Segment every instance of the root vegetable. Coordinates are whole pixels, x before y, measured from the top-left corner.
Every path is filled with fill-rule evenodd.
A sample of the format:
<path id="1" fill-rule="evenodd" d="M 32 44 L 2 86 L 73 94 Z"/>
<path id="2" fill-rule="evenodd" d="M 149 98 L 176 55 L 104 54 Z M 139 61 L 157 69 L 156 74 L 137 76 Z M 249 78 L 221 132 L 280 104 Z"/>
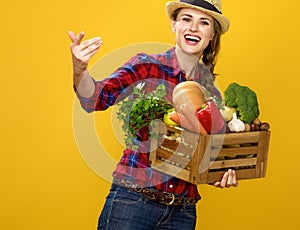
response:
<path id="1" fill-rule="evenodd" d="M 251 123 L 253 124 L 249 125 L 251 126 L 251 131 L 256 131 L 260 130 L 260 126 L 256 124 Z"/>
<path id="2" fill-rule="evenodd" d="M 181 126 L 181 127 L 186 128 L 186 129 L 191 131 L 195 131 L 193 127 L 190 123 L 183 115 L 178 113 L 174 111 L 170 113 L 169 118 L 174 122 Z"/>
<path id="3" fill-rule="evenodd" d="M 247 132 L 251 131 L 251 125 L 249 124 L 245 124 L 245 130 L 243 131 Z"/>
<path id="4" fill-rule="evenodd" d="M 265 122 L 263 122 L 262 124 L 261 122 L 260 128 L 259 126 L 260 130 L 269 130 L 270 128 L 270 127 L 269 123 Z"/>
<path id="5" fill-rule="evenodd" d="M 258 118 L 257 118 L 251 123 L 259 126 L 261 123 L 260 119 Z"/>

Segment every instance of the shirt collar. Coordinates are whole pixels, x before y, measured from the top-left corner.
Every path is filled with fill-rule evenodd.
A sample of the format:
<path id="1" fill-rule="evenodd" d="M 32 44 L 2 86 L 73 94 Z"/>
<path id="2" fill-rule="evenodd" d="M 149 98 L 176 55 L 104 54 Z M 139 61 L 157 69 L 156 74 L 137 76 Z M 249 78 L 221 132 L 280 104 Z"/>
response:
<path id="1" fill-rule="evenodd" d="M 173 70 L 173 76 L 177 76 L 181 71 L 184 75 L 184 76 L 186 75 L 185 71 L 180 68 L 178 61 L 176 56 L 175 47 L 172 47 L 172 48 L 168 50 L 164 53 L 162 54 L 158 54 L 154 55 L 156 58 L 158 60 L 164 65 L 172 68 Z M 198 67 L 199 67 L 194 77 L 194 81 L 200 82 L 201 73 L 199 70 L 201 69 L 201 65 L 199 62 Z"/>
<path id="2" fill-rule="evenodd" d="M 172 48 L 165 52 L 166 53 L 160 54 L 155 55 L 156 57 L 160 62 L 162 64 L 173 69 L 174 76 L 177 76 L 181 71 L 183 72 L 180 67 L 177 60 L 175 51 L 175 47 L 172 47 Z"/>

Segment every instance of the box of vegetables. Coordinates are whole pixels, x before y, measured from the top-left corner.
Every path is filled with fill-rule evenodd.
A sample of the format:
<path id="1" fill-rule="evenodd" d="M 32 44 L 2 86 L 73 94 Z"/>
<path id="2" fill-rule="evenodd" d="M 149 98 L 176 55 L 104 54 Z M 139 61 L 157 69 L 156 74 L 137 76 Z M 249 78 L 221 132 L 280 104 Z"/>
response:
<path id="1" fill-rule="evenodd" d="M 230 169 L 234 169 L 237 175 L 237 179 L 252 179 L 265 177 L 267 164 L 270 135 L 270 125 L 266 122 L 259 121 L 259 108 L 256 93 L 247 86 L 242 86 L 236 83 L 231 83 L 224 92 L 222 100 L 210 96 L 202 86 L 195 82 L 183 82 L 176 86 L 173 92 L 173 104 L 171 105 L 162 100 L 163 95 L 160 90 L 159 96 L 155 93 L 145 97 L 148 101 L 155 100 L 164 104 L 155 107 L 160 109 L 160 115 L 149 119 L 156 122 L 148 122 L 148 126 L 151 123 L 151 149 L 149 158 L 149 162 L 152 168 L 194 184 L 210 184 L 220 180 L 224 172 Z M 128 133 L 128 128 L 132 128 L 135 124 L 132 123 L 126 127 L 123 126 L 125 132 L 127 132 L 127 143 L 130 144 L 132 139 L 137 138 L 128 135 L 134 133 L 133 129 Z M 125 114 L 121 112 L 118 118 L 123 119 L 125 117 L 134 117 L 134 114 Z M 134 107 L 134 102 L 129 105 Z M 139 96 L 144 97 L 140 92 Z M 124 103 L 122 107 L 124 113 Z M 147 125 L 144 121 L 142 125 Z"/>
<path id="2" fill-rule="evenodd" d="M 197 135 L 182 128 L 171 126 L 165 126 L 160 123 L 156 123 L 156 131 L 161 135 L 161 139 L 156 139 L 152 141 L 152 151 L 150 155 L 150 159 L 152 163 L 153 168 L 168 174 L 195 184 L 201 184 L 206 183 L 210 184 L 220 180 L 224 172 L 229 169 L 234 169 L 237 175 L 237 180 L 246 179 L 261 178 L 266 175 L 266 170 L 268 154 L 268 150 L 270 135 L 270 131 L 265 130 L 234 133 L 203 135 Z"/>

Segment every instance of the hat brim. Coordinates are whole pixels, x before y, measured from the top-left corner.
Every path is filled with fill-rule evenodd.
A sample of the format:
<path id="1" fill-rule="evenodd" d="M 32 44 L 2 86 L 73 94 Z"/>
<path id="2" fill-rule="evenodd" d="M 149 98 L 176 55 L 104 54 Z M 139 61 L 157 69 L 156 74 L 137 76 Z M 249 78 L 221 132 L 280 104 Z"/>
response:
<path id="1" fill-rule="evenodd" d="M 223 34 L 227 31 L 228 31 L 230 24 L 230 22 L 226 17 L 219 13 L 200 7 L 192 5 L 187 3 L 181 2 L 175 2 L 171 1 L 166 3 L 166 10 L 168 15 L 171 20 L 173 15 L 174 11 L 180 8 L 190 8 L 199 10 L 206 13 L 211 16 L 216 20 L 218 21 L 221 27 L 221 34 Z"/>

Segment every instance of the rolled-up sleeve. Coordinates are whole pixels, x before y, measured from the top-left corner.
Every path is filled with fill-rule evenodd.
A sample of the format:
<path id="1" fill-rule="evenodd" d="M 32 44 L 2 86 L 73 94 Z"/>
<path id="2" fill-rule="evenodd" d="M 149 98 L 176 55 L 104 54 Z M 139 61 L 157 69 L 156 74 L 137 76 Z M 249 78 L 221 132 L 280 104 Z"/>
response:
<path id="1" fill-rule="evenodd" d="M 93 79 L 95 85 L 95 89 L 94 94 L 88 98 L 82 97 L 77 91 L 75 86 L 74 89 L 83 109 L 88 113 L 96 111 L 105 110 L 110 106 L 113 105 L 126 97 L 132 91 L 129 86 L 133 85 L 138 82 L 148 77 L 151 63 L 151 58 L 147 55 L 142 53 L 134 56 L 126 63 L 107 78 L 100 81 Z"/>

